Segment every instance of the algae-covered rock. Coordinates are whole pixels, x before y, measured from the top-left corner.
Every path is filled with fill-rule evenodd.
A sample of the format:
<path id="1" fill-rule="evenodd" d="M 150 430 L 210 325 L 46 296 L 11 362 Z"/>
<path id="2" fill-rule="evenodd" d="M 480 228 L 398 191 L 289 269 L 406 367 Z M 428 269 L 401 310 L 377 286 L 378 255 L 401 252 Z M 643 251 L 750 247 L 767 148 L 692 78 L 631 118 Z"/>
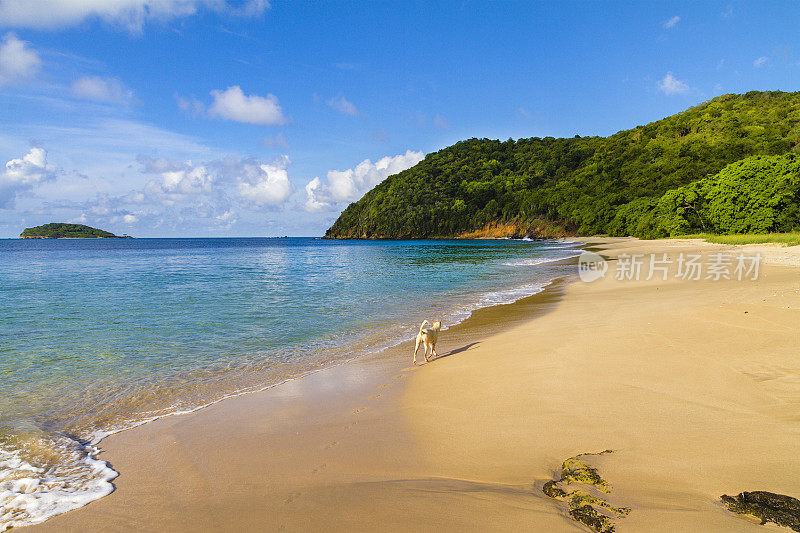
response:
<path id="1" fill-rule="evenodd" d="M 551 498 L 568 503 L 569 514 L 572 518 L 600 533 L 610 533 L 614 531 L 614 518 L 622 518 L 630 513 L 632 509 L 625 507 L 613 507 L 602 495 L 611 493 L 611 484 L 601 477 L 597 469 L 585 463 L 582 458 L 588 455 L 599 455 L 612 452 L 607 450 L 596 454 L 582 454 L 569 458 L 562 463 L 561 479 L 547 481 L 542 488 L 543 493 Z"/>
<path id="2" fill-rule="evenodd" d="M 720 496 L 723 502 L 730 511 L 739 514 L 746 514 L 754 516 L 760 519 L 762 525 L 771 522 L 781 526 L 789 527 L 794 531 L 800 532 L 800 500 L 790 496 L 763 491 L 755 491 L 751 492 L 743 492 L 735 497 L 724 495 Z"/>
<path id="3" fill-rule="evenodd" d="M 609 493 L 610 489 L 608 482 L 601 477 L 596 469 L 586 464 L 580 460 L 581 455 L 567 459 L 562 466 L 562 477 L 560 481 L 570 483 L 576 483 L 592 485 L 604 493 Z"/>
<path id="4" fill-rule="evenodd" d="M 599 513 L 595 508 L 590 505 L 585 505 L 571 510 L 568 512 L 572 518 L 592 528 L 599 533 L 613 533 L 615 529 L 613 521 L 608 517 Z"/>
<path id="5" fill-rule="evenodd" d="M 557 499 L 564 498 L 568 495 L 565 491 L 558 487 L 555 480 L 550 480 L 544 484 L 542 490 L 545 495 L 551 498 Z"/>

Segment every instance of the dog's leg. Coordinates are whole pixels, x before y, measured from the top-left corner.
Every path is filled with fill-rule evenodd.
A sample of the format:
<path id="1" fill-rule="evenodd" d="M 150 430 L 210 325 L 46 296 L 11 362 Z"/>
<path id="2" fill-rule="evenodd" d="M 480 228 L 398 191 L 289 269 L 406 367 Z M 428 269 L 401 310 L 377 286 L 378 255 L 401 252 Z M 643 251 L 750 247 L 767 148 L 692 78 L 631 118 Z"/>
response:
<path id="1" fill-rule="evenodd" d="M 429 346 L 431 346 L 427 343 L 425 343 L 425 353 L 424 351 L 425 361 L 428 362 L 429 362 Z"/>
<path id="2" fill-rule="evenodd" d="M 413 365 L 415 365 L 417 364 L 416 359 L 417 354 L 419 346 L 420 346 L 420 341 L 419 337 L 417 337 L 415 345 L 415 348 L 413 358 Z"/>

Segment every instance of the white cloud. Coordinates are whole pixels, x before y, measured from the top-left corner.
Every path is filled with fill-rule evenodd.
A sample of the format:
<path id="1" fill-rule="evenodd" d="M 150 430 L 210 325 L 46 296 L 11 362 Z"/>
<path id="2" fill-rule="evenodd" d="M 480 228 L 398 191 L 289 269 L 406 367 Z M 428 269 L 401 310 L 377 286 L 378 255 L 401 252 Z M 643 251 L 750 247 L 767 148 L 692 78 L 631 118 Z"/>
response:
<path id="1" fill-rule="evenodd" d="M 769 60 L 770 59 L 766 56 L 762 56 L 758 58 L 753 62 L 754 67 L 758 68 L 766 64 Z"/>
<path id="2" fill-rule="evenodd" d="M 122 195 L 97 194 L 94 199 L 70 205 L 81 209 L 80 220 L 108 224 L 144 224 L 154 227 L 164 223 L 179 228 L 183 227 L 230 228 L 238 221 L 238 214 L 241 210 L 263 213 L 265 209 L 281 207 L 293 191 L 287 170 L 290 160 L 285 155 L 264 163 L 254 158 L 237 158 L 217 159 L 198 164 L 140 155 L 137 159 L 143 173 L 153 177 L 142 187 Z"/>
<path id="3" fill-rule="evenodd" d="M 86 215 L 88 223 L 120 233 L 124 227 L 134 229 L 136 234 L 152 229 L 163 218 L 164 227 L 171 226 L 173 234 L 179 235 L 194 232 L 201 235 L 220 226 L 212 219 L 204 219 L 199 222 L 178 212 L 178 206 L 184 206 L 201 197 L 178 196 L 174 209 L 144 195 L 144 186 L 153 176 L 142 174 L 135 160 L 137 154 L 146 153 L 156 157 L 163 154 L 180 161 L 192 160 L 207 161 L 220 158 L 223 153 L 200 143 L 198 139 L 161 129 L 138 121 L 103 117 L 107 106 L 96 106 L 91 117 L 53 114 L 55 122 L 47 125 L 12 123 L 0 128 L 0 154 L 7 154 L 6 158 L 0 161 L 0 180 L 6 160 L 26 154 L 30 148 L 19 139 L 38 139 L 33 146 L 48 148 L 47 163 L 57 156 L 58 169 L 44 168 L 54 176 L 27 188 L 14 187 L 15 199 L 12 209 L 0 209 L 0 228 L 7 223 L 4 236 L 18 235 L 17 225 L 31 213 L 66 220 Z M 122 220 L 125 214 L 137 216 L 138 222 L 128 227 Z M 98 200 L 99 195 L 108 196 L 108 202 Z M 4 190 L 2 196 L 6 198 L 8 191 Z M 128 194 L 133 188 L 137 194 Z"/>
<path id="4" fill-rule="evenodd" d="M 305 210 L 313 212 L 339 209 L 337 204 L 356 200 L 364 194 L 389 176 L 410 168 L 420 162 L 424 157 L 424 153 L 408 150 L 405 154 L 384 157 L 373 164 L 368 158 L 354 168 L 343 171 L 334 170 L 328 171 L 325 184 L 317 176 L 305 186 L 306 195 Z"/>
<path id="5" fill-rule="evenodd" d="M 204 103 L 193 97 L 191 98 L 185 98 L 175 93 L 174 96 L 179 109 L 194 116 L 201 116 L 205 114 L 206 108 Z"/>
<path id="6" fill-rule="evenodd" d="M 258 207 L 281 204 L 288 198 L 292 191 L 292 187 L 288 177 L 288 173 L 286 169 L 290 162 L 288 157 L 284 156 L 271 164 L 259 164 L 245 163 L 237 185 L 239 196 L 253 206 Z"/>
<path id="7" fill-rule="evenodd" d="M 39 184 L 55 178 L 55 169 L 47 164 L 46 150 L 34 146 L 24 157 L 9 160 L 5 166 L 5 170 L 0 176 L 0 209 L 12 207 L 17 194 L 30 189 Z"/>
<path id="8" fill-rule="evenodd" d="M 7 83 L 13 83 L 34 76 L 38 70 L 41 64 L 41 60 L 37 52 L 29 47 L 28 43 L 19 39 L 12 33 L 7 33 L 0 44 L 0 85 Z M 2 17 L 0 14 L 0 21 Z"/>
<path id="9" fill-rule="evenodd" d="M 261 141 L 261 145 L 266 147 L 275 148 L 289 149 L 289 142 L 282 133 L 278 133 L 277 135 L 264 137 Z"/>
<path id="10" fill-rule="evenodd" d="M 153 174 L 159 176 L 147 183 L 142 191 L 134 191 L 122 197 L 126 203 L 156 203 L 169 206 L 193 201 L 195 197 L 204 196 L 214 196 L 221 192 L 214 189 L 214 182 L 216 178 L 205 164 L 195 165 L 190 161 L 178 162 L 160 158 L 154 159 L 141 154 L 137 159 L 142 166 L 142 171 L 147 174 Z"/>
<path id="11" fill-rule="evenodd" d="M 85 197 L 87 193 L 101 192 L 118 193 L 129 189 L 131 181 L 136 182 L 137 172 L 130 165 L 138 153 L 167 154 L 179 160 L 197 159 L 208 160 L 221 156 L 219 152 L 201 143 L 197 138 L 169 131 L 141 121 L 103 117 L 85 119 L 69 116 L 73 119 L 69 124 L 29 125 L 15 125 L 14 138 L 42 139 L 52 153 L 59 153 L 59 167 L 66 169 L 79 169 L 80 173 L 95 177 L 90 180 L 72 180 L 74 197 Z M 11 139 L 5 136 L 0 128 L 0 147 L 5 147 L 6 151 L 17 149 Z M 64 190 L 54 191 L 53 199 L 63 198 Z"/>
<path id="12" fill-rule="evenodd" d="M 227 210 L 221 214 L 216 216 L 215 217 L 216 222 L 225 227 L 229 228 L 236 223 L 238 219 L 232 210 Z"/>
<path id="13" fill-rule="evenodd" d="M 316 177 L 305 186 L 306 198 L 305 209 L 310 212 L 316 212 L 329 210 L 332 206 L 332 202 L 329 201 L 328 195 L 325 187 L 322 183 L 318 176 Z"/>
<path id="14" fill-rule="evenodd" d="M 43 181 L 46 177 L 47 172 L 46 151 L 41 148 L 33 147 L 26 155 L 21 158 L 9 160 L 6 164 L 6 170 L 3 175 L 5 180 L 26 185 Z"/>
<path id="15" fill-rule="evenodd" d="M 232 86 L 223 91 L 215 90 L 210 93 L 215 98 L 208 111 L 209 115 L 238 122 L 265 125 L 279 125 L 286 124 L 287 120 L 284 116 L 277 97 L 271 93 L 264 97 L 253 95 L 245 95 L 239 86 Z"/>
<path id="16" fill-rule="evenodd" d="M 205 165 L 194 166 L 189 162 L 182 168 L 175 169 L 165 168 L 161 173 L 161 180 L 150 181 L 145 188 L 145 192 L 161 198 L 164 203 L 171 205 L 180 197 L 208 194 L 212 194 L 212 183 L 214 179 Z"/>
<path id="17" fill-rule="evenodd" d="M 260 15 L 270 8 L 270 4 L 268 0 L 248 0 L 245 4 L 238 8 L 234 8 L 232 12 L 236 15 L 246 17 L 252 17 Z"/>
<path id="18" fill-rule="evenodd" d="M 691 89 L 686 82 L 677 79 L 673 76 L 672 72 L 668 72 L 663 79 L 658 82 L 658 88 L 667 95 L 681 94 L 687 92 Z"/>
<path id="19" fill-rule="evenodd" d="M 104 225 L 111 224 L 123 224 L 132 225 L 144 220 L 153 221 L 160 217 L 159 211 L 142 205 L 142 201 L 135 201 L 144 195 L 133 193 L 129 196 L 117 197 L 99 193 L 94 200 L 83 202 L 79 205 L 82 211 L 80 215 L 70 220 L 75 223 Z"/>
<path id="20" fill-rule="evenodd" d="M 293 191 L 287 172 L 290 161 L 288 157 L 281 156 L 270 162 L 264 163 L 254 158 L 231 158 L 215 160 L 196 165 L 190 161 L 180 162 L 140 155 L 137 159 L 144 173 L 157 175 L 160 179 L 150 180 L 142 192 L 135 192 L 126 196 L 126 201 L 143 203 L 155 201 L 165 205 L 171 205 L 193 201 L 191 197 L 204 197 L 208 200 L 215 199 L 239 200 L 243 207 L 250 208 L 281 205 Z"/>
<path id="21" fill-rule="evenodd" d="M 239 16 L 254 16 L 262 13 L 270 6 L 266 0 L 250 0 L 241 6 L 234 6 L 225 0 L 35 0 L 0 0 L 0 26 L 51 29 L 72 26 L 78 24 L 87 19 L 97 19 L 124 27 L 133 32 L 140 32 L 145 23 L 152 20 L 164 21 L 175 18 L 193 15 L 203 9 L 207 9 Z"/>
<path id="22" fill-rule="evenodd" d="M 673 16 L 673 17 L 666 21 L 662 26 L 666 29 L 670 29 L 677 25 L 681 18 L 680 16 Z"/>
<path id="23" fill-rule="evenodd" d="M 118 79 L 112 78 L 103 78 L 95 76 L 88 76 L 77 79 L 73 82 L 71 90 L 73 95 L 79 98 L 101 102 L 127 104 L 131 104 L 134 100 L 133 92 L 125 87 Z"/>
<path id="24" fill-rule="evenodd" d="M 521 106 L 518 110 L 519 114 L 523 117 L 527 119 L 531 119 L 531 114 L 526 108 L 522 107 Z"/>
<path id="25" fill-rule="evenodd" d="M 450 124 L 449 120 L 445 117 L 437 113 L 434 118 L 434 124 L 437 128 L 442 129 L 450 129 Z"/>
<path id="26" fill-rule="evenodd" d="M 354 104 L 345 99 L 345 98 L 341 96 L 337 98 L 332 98 L 326 101 L 326 103 L 329 107 L 342 114 L 352 116 L 361 116 L 362 114 L 357 108 Z"/>

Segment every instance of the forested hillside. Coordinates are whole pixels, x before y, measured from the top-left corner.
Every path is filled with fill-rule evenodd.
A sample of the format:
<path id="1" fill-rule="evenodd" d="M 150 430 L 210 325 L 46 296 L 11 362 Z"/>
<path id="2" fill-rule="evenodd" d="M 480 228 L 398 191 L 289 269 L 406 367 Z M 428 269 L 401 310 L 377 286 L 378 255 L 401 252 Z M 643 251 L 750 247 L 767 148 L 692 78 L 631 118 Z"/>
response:
<path id="1" fill-rule="evenodd" d="M 452 237 L 502 226 L 507 234 L 539 236 L 604 234 L 658 237 L 700 231 L 731 233 L 743 231 L 782 231 L 800 228 L 798 216 L 798 159 L 791 157 L 744 160 L 750 156 L 782 156 L 800 151 L 800 92 L 754 92 L 721 96 L 678 114 L 607 137 L 539 138 L 502 141 L 483 139 L 466 140 L 432 154 L 412 168 L 388 178 L 346 209 L 325 235 L 334 238 L 407 238 Z M 745 209 L 744 219 L 732 224 L 723 212 L 725 208 L 738 212 Z M 769 207 L 765 195 L 780 196 L 780 201 Z M 765 209 L 790 213 L 784 216 L 766 216 Z M 739 161 L 739 166 L 724 168 Z"/>
<path id="2" fill-rule="evenodd" d="M 123 238 L 117 236 L 110 232 L 80 224 L 60 223 L 51 223 L 43 225 L 24 229 L 19 238 L 26 239 L 85 238 Z"/>

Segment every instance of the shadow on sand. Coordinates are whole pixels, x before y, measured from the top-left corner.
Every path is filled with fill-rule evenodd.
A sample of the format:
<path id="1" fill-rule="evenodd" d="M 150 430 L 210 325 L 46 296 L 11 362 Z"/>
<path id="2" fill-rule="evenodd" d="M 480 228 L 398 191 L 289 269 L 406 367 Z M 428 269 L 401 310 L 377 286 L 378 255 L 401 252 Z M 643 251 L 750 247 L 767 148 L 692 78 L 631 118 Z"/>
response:
<path id="1" fill-rule="evenodd" d="M 480 343 L 479 341 L 475 341 L 477 342 L 472 342 L 468 344 L 458 348 L 453 349 L 447 353 L 441 354 L 427 362 L 429 363 L 463 352 Z"/>

